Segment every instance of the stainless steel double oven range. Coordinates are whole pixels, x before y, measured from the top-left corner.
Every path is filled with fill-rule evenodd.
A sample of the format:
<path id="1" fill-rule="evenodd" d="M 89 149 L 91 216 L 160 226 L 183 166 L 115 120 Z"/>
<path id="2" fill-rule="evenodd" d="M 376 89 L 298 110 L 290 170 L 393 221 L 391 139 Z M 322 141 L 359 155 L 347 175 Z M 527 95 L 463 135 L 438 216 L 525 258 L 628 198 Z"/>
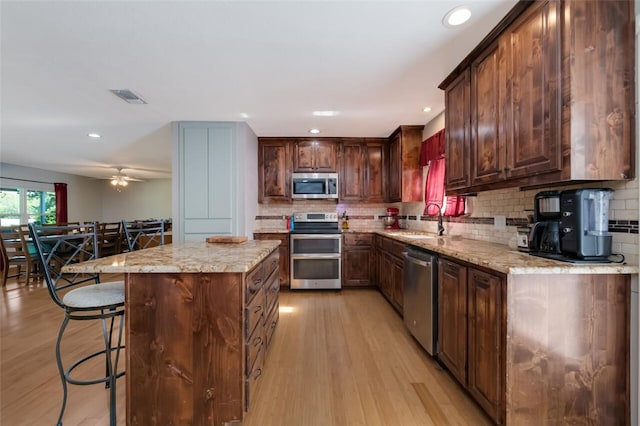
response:
<path id="1" fill-rule="evenodd" d="M 338 225 L 337 213 L 308 212 L 294 214 L 294 227 L 291 231 L 290 238 L 291 255 L 290 259 L 291 269 L 291 289 L 341 289 L 341 232 Z"/>

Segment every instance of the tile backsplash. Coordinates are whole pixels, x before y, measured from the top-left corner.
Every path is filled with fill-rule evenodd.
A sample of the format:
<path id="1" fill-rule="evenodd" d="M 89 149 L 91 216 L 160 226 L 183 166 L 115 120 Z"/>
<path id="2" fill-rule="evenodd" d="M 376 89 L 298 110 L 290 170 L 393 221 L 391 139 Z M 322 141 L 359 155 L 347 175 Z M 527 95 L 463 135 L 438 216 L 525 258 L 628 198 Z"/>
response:
<path id="1" fill-rule="evenodd" d="M 444 218 L 445 234 L 515 246 L 516 228 L 528 223 L 528 216 L 533 215 L 533 201 L 535 194 L 543 189 L 531 189 L 523 190 L 514 188 L 482 192 L 476 196 L 468 197 L 468 214 L 454 218 Z M 399 208 L 401 217 L 400 224 L 404 228 L 435 233 L 437 226 L 436 217 L 422 217 L 424 206 L 423 202 L 371 204 L 343 204 L 330 201 L 296 201 L 292 204 L 264 204 L 258 205 L 256 220 L 256 229 L 286 229 L 286 223 L 283 217 L 298 212 L 311 211 L 348 213 L 350 229 L 383 229 L 381 217 L 385 215 L 387 206 Z M 639 213 L 638 199 L 639 195 L 638 180 L 633 180 L 563 186 L 545 189 L 565 189 L 585 187 L 607 187 L 615 191 L 610 202 L 609 229 L 613 237 L 613 253 L 622 253 L 629 264 L 638 264 L 638 227 Z M 505 227 L 496 227 L 495 217 L 504 218 Z"/>

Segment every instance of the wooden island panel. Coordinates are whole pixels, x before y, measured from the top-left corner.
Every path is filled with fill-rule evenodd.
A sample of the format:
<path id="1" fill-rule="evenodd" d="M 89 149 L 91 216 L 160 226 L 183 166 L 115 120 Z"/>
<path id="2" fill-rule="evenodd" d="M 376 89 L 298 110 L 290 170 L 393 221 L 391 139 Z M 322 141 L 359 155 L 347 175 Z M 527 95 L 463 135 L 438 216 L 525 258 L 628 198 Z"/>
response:
<path id="1" fill-rule="evenodd" d="M 244 375 L 244 343 L 242 325 L 242 293 L 243 275 L 239 273 L 226 274 L 127 274 L 127 281 L 127 360 L 127 425 L 165 425 L 169 424 L 218 425 L 233 419 L 242 420 L 244 403 L 243 397 Z"/>
<path id="2" fill-rule="evenodd" d="M 629 343 L 630 275 L 556 275 L 532 274 L 510 276 L 508 285 L 506 366 L 507 370 L 506 395 L 506 425 L 563 425 L 568 424 L 629 425 Z"/>

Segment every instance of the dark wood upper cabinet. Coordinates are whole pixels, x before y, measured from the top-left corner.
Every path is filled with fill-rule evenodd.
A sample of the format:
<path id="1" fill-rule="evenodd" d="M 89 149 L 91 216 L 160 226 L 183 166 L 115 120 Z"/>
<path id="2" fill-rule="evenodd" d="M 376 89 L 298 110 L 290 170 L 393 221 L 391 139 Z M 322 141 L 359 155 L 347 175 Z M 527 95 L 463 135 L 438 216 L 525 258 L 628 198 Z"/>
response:
<path id="1" fill-rule="evenodd" d="M 383 202 L 385 198 L 385 168 L 387 144 L 385 139 L 368 138 L 364 139 L 343 139 L 340 172 L 340 201 L 349 202 Z"/>
<path id="2" fill-rule="evenodd" d="M 294 143 L 293 148 L 293 156 L 294 172 L 320 173 L 333 172 L 337 172 L 337 142 L 315 139 L 313 140 L 300 140 Z"/>
<path id="3" fill-rule="evenodd" d="M 518 18 L 500 38 L 500 55 L 504 57 L 504 64 L 500 65 L 501 81 L 498 87 L 507 87 L 498 100 L 498 105 L 505 108 L 505 113 L 502 119 L 505 129 L 506 165 L 504 170 L 505 178 L 515 178 L 560 170 L 561 161 L 560 142 L 560 46 L 560 27 L 561 2 L 551 1 L 549 2 L 537 2 Z"/>
<path id="4" fill-rule="evenodd" d="M 291 179 L 290 171 L 291 169 L 290 142 L 286 139 L 277 139 L 259 140 L 258 153 L 258 203 L 283 202 L 291 202 L 291 196 L 290 185 Z"/>
<path id="5" fill-rule="evenodd" d="M 408 126 L 403 125 L 396 129 L 389 138 L 389 166 L 388 189 L 388 201 L 393 202 L 401 202 L 419 201 L 423 200 L 422 175 L 422 169 L 419 164 L 420 151 L 424 126 Z"/>
<path id="6" fill-rule="evenodd" d="M 470 183 L 469 169 L 470 165 L 470 112 L 470 71 L 466 70 L 455 79 L 447 89 L 445 93 L 445 140 L 446 170 L 446 186 L 447 190 L 463 189 L 469 187 Z"/>
<path id="7" fill-rule="evenodd" d="M 364 157 L 365 159 L 365 169 L 364 177 L 365 181 L 364 188 L 364 199 L 369 202 L 384 202 L 386 193 L 385 189 L 387 179 L 385 171 L 385 166 L 387 163 L 387 150 L 388 146 L 385 139 L 378 140 L 368 140 L 365 145 Z"/>
<path id="8" fill-rule="evenodd" d="M 634 177 L 635 119 L 634 18 L 632 1 L 538 1 L 519 3 L 439 87 L 445 91 L 446 121 L 447 193 L 462 193 L 518 186 L 546 185 L 574 181 L 630 179 Z M 472 154 L 467 161 L 465 149 Z"/>
<path id="9" fill-rule="evenodd" d="M 504 66 L 497 43 L 472 63 L 470 68 L 471 106 L 471 136 L 470 140 L 471 150 L 471 173 L 470 177 L 472 185 L 499 181 L 505 178 L 506 145 L 501 123 L 500 113 L 502 112 L 500 92 L 503 86 L 499 78 L 501 66 Z M 460 183 L 467 183 L 461 187 L 468 186 L 468 180 Z M 460 175 L 462 171 L 456 170 L 456 175 Z"/>

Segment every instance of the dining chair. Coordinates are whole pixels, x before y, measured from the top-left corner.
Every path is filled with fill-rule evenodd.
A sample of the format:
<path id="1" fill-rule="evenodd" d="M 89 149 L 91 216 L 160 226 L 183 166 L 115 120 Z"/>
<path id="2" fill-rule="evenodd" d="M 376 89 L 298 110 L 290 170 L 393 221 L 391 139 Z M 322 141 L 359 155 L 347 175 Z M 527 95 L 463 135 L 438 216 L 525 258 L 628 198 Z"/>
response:
<path id="1" fill-rule="evenodd" d="M 3 227 L 0 230 L 0 248 L 2 259 L 2 287 L 5 287 L 9 277 L 17 277 L 19 282 L 20 276 L 25 275 L 25 283 L 29 283 L 34 266 L 31 255 L 29 254 L 24 235 L 20 232 L 19 228 L 13 227 Z M 13 275 L 9 275 L 9 271 L 12 267 L 16 267 L 16 273 Z"/>
<path id="2" fill-rule="evenodd" d="M 122 221 L 123 226 L 129 251 L 133 251 L 157 246 L 161 246 L 165 244 L 164 225 L 164 221 L 126 221 Z"/>
<path id="3" fill-rule="evenodd" d="M 121 252 L 122 226 L 122 222 L 102 222 L 98 224 L 99 253 L 100 257 L 110 256 Z"/>
<path id="4" fill-rule="evenodd" d="M 125 374 L 124 370 L 118 371 L 120 350 L 124 348 L 122 341 L 124 318 L 124 281 L 100 282 L 100 274 L 74 273 L 63 272 L 63 266 L 98 258 L 98 239 L 97 224 L 92 225 L 48 226 L 30 224 L 29 228 L 48 290 L 53 302 L 64 310 L 64 318 L 59 330 L 55 348 L 57 365 L 63 388 L 63 397 L 57 425 L 61 426 L 67 400 L 67 384 L 84 385 L 103 383 L 109 390 L 110 426 L 116 426 L 116 380 Z M 62 360 L 61 347 L 63 336 L 68 324 L 71 320 L 101 322 L 104 348 L 93 352 L 90 348 L 81 353 L 91 352 L 65 367 Z M 106 374 L 102 377 L 87 379 L 79 379 L 71 375 L 73 370 L 88 361 L 100 356 L 104 356 Z M 119 318 L 119 324 L 114 337 L 114 326 Z M 79 348 L 72 348 L 75 353 Z"/>

